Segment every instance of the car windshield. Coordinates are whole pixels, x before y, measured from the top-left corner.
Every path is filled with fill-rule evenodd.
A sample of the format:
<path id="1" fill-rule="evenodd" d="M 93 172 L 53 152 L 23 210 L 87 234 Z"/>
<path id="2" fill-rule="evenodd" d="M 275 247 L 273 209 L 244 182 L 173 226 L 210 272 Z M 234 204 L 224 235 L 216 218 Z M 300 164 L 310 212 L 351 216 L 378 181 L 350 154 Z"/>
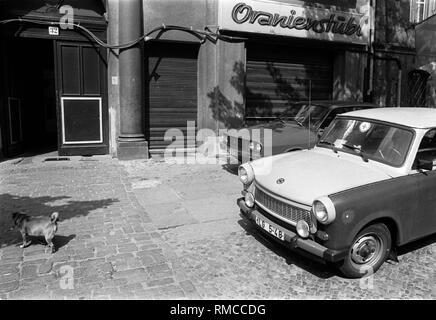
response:
<path id="1" fill-rule="evenodd" d="M 328 111 L 328 108 L 311 104 L 295 104 L 284 111 L 279 117 L 281 119 L 290 119 L 296 121 L 298 124 L 307 128 L 311 127 L 312 128 L 317 128 L 325 116 Z"/>
<path id="2" fill-rule="evenodd" d="M 391 125 L 374 122 L 367 120 L 361 120 L 346 118 L 337 118 L 332 123 L 327 132 L 322 136 L 317 145 L 320 147 L 332 148 L 336 153 L 339 150 L 345 152 L 354 153 L 360 156 L 366 161 L 369 159 L 384 163 L 397 167 L 402 165 L 407 155 L 413 136 L 411 131 Z"/>

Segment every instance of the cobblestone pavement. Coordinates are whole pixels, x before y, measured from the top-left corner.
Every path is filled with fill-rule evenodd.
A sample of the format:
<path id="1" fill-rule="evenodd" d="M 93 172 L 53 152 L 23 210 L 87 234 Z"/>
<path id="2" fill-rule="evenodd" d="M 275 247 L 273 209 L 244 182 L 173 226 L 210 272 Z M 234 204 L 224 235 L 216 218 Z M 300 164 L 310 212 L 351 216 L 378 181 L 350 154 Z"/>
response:
<path id="1" fill-rule="evenodd" d="M 240 216 L 235 202 L 240 193 L 240 184 L 232 169 L 216 165 L 193 165 L 169 163 L 155 160 L 119 162 L 108 157 L 71 157 L 71 161 L 45 162 L 41 156 L 17 162 L 0 163 L 0 299 L 64 299 L 119 299 L 128 298 L 151 299 L 312 299 L 375 299 L 436 298 L 435 237 L 427 239 L 402 250 L 399 264 L 386 263 L 374 276 L 363 281 L 346 279 L 337 274 L 335 270 L 299 256 L 260 236 L 253 227 Z M 21 210 L 31 214 L 47 214 L 59 211 L 61 220 L 55 242 L 59 249 L 54 255 L 42 244 L 36 242 L 24 249 L 18 248 L 21 240 L 18 230 L 11 231 L 10 212 Z M 74 281 L 71 290 L 69 279 L 71 269 Z"/>
<path id="2" fill-rule="evenodd" d="M 240 216 L 236 201 L 240 194 L 242 186 L 233 168 L 217 165 L 186 165 L 139 161 L 133 161 L 124 164 L 132 182 L 139 188 L 134 190 L 139 202 L 145 207 L 165 243 L 176 254 L 172 262 L 174 273 L 182 279 L 189 280 L 194 286 L 199 297 L 218 299 L 365 299 L 419 299 L 436 298 L 436 237 L 432 237 L 402 249 L 398 264 L 388 262 L 372 277 L 364 280 L 347 279 L 339 275 L 334 269 L 300 256 L 271 241 L 260 236 L 253 225 Z M 149 188 L 141 188 L 141 182 L 149 184 Z"/>

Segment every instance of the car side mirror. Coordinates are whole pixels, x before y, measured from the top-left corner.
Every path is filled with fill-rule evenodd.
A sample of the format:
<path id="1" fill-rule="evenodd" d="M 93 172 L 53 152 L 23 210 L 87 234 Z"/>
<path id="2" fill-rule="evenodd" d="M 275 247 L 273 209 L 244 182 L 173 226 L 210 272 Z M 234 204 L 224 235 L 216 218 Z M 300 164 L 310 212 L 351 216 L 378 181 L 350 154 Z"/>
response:
<path id="1" fill-rule="evenodd" d="M 416 166 L 417 170 L 429 170 L 429 171 L 433 170 L 433 162 L 432 160 L 422 159 L 418 159 L 417 162 Z"/>

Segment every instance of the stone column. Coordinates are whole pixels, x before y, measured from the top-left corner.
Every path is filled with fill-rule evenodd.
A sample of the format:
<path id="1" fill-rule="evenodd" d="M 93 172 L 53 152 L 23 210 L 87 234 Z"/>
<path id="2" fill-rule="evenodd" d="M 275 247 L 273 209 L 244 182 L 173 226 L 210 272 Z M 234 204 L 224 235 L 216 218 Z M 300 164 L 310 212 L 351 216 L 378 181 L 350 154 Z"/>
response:
<path id="1" fill-rule="evenodd" d="M 143 44 L 142 42 L 134 46 L 120 50 L 119 57 L 120 87 L 120 133 L 118 139 L 118 158 L 123 160 L 132 159 L 148 158 L 148 144 L 145 139 L 144 130 L 144 104 L 143 93 L 144 89 L 143 68 Z M 119 2 L 119 44 L 129 43 L 143 35 L 143 25 L 142 0 L 124 0 Z"/>

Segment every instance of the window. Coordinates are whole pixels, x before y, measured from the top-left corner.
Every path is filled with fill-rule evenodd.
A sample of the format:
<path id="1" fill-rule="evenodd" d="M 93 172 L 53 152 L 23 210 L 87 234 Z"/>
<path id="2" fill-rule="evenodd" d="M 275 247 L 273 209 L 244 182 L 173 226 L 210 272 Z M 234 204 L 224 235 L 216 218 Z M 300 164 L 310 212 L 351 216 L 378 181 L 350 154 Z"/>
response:
<path id="1" fill-rule="evenodd" d="M 422 21 L 435 14 L 436 14 L 436 0 L 410 0 L 410 21 L 414 23 L 418 23 Z"/>
<path id="2" fill-rule="evenodd" d="M 337 108 L 333 110 L 332 110 L 320 126 L 320 129 L 324 129 L 327 128 L 336 116 L 336 115 L 347 112 L 348 111 L 353 111 L 352 108 Z"/>
<path id="3" fill-rule="evenodd" d="M 421 141 L 416 157 L 414 165 L 414 168 L 419 160 L 429 160 L 433 162 L 433 166 L 435 166 L 436 164 L 436 129 L 431 129 L 433 130 L 428 131 Z"/>
<path id="4" fill-rule="evenodd" d="M 334 120 L 328 131 L 316 145 L 320 147 L 331 148 L 335 150 L 349 153 L 353 153 L 360 156 L 364 159 L 369 159 L 397 167 L 401 166 L 404 162 L 408 152 L 413 136 L 413 132 L 393 125 L 374 122 L 367 120 L 339 117 Z"/>
<path id="5" fill-rule="evenodd" d="M 296 104 L 286 110 L 278 117 L 284 119 L 292 119 L 297 122 L 302 126 L 309 128 L 317 127 L 328 111 L 328 107 L 314 105 L 302 104 Z"/>
<path id="6" fill-rule="evenodd" d="M 327 128 L 337 115 L 348 112 L 360 110 L 367 108 L 368 107 L 359 106 L 355 106 L 357 107 L 347 107 L 337 108 L 331 111 L 330 114 L 329 114 L 321 125 L 320 128 L 323 129 Z"/>

